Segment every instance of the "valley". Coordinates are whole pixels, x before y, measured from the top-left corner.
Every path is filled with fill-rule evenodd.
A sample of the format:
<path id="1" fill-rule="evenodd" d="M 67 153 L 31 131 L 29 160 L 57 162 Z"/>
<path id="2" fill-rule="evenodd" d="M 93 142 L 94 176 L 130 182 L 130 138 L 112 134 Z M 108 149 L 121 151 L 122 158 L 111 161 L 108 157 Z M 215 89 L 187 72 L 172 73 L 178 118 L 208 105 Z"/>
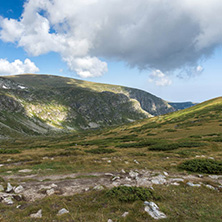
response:
<path id="1" fill-rule="evenodd" d="M 5 191 L 10 182 L 15 191 L 4 192 L 2 198 L 11 197 L 13 204 L 1 203 L 1 221 L 30 221 L 30 216 L 40 210 L 42 214 L 41 218 L 35 220 L 55 221 L 157 221 L 144 210 L 144 201 L 152 201 L 156 203 L 167 217 L 160 221 L 219 221 L 222 216 L 221 194 L 222 186 L 222 98 L 220 97 L 194 106 L 187 109 L 129 123 L 119 126 L 113 126 L 106 128 L 46 136 L 28 137 L 17 137 L 0 141 L 1 152 L 0 161 L 1 165 L 0 170 L 1 183 Z M 136 187 L 144 187 L 153 195 L 149 197 L 141 196 L 137 199 L 127 199 L 131 194 L 127 190 L 129 186 L 132 190 Z M 58 216 L 58 211 L 64 207 L 69 213 Z M 22 186 L 21 192 L 16 195 L 15 190 L 18 186 Z M 120 191 L 115 195 L 114 187 L 121 187 Z M 109 196 L 112 190 L 114 196 Z M 125 193 L 120 193 L 123 188 Z M 127 212 L 126 217 L 122 215 Z"/>

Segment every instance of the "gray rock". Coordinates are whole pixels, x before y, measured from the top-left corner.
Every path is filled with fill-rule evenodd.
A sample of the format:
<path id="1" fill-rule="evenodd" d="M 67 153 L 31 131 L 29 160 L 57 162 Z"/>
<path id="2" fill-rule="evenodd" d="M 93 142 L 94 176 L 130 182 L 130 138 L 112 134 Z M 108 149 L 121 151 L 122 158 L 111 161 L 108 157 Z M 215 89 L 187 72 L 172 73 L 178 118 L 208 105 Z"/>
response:
<path id="1" fill-rule="evenodd" d="M 151 182 L 154 184 L 165 184 L 167 182 L 164 175 L 159 175 L 157 176 L 152 178 Z"/>
<path id="2" fill-rule="evenodd" d="M 23 186 L 19 185 L 18 187 L 14 188 L 14 192 L 17 194 L 23 192 L 21 191 L 25 191 L 24 190 Z"/>
<path id="3" fill-rule="evenodd" d="M 57 215 L 59 216 L 70 212 L 64 208 L 62 208 L 62 209 L 58 211 Z"/>
<path id="4" fill-rule="evenodd" d="M 112 178 L 112 181 L 119 180 L 121 178 L 118 176 L 114 176 L 116 177 Z"/>
<path id="5" fill-rule="evenodd" d="M 187 182 L 187 185 L 193 187 L 200 187 L 202 185 L 198 184 L 195 184 L 191 182 Z"/>
<path id="6" fill-rule="evenodd" d="M 0 192 L 3 192 L 4 190 L 4 188 L 1 184 L 0 186 Z"/>
<path id="7" fill-rule="evenodd" d="M 122 216 L 122 217 L 126 217 L 129 213 L 130 212 L 124 212 Z"/>
<path id="8" fill-rule="evenodd" d="M 114 222 L 110 219 L 109 218 L 107 222 Z"/>
<path id="9" fill-rule="evenodd" d="M 207 184 L 208 185 L 204 185 L 208 188 L 214 190 L 216 190 L 216 188 L 211 185 Z"/>
<path id="10" fill-rule="evenodd" d="M 133 161 L 137 164 L 138 164 L 140 163 L 136 160 Z"/>
<path id="11" fill-rule="evenodd" d="M 30 215 L 31 218 L 42 218 L 42 212 L 41 208 L 38 212 Z"/>
<path id="12" fill-rule="evenodd" d="M 92 189 L 95 190 L 103 190 L 105 188 L 101 185 L 97 185 Z"/>
<path id="13" fill-rule="evenodd" d="M 8 205 L 12 205 L 14 203 L 12 199 L 14 199 L 10 196 L 6 196 L 8 197 L 4 197 L 2 202 L 7 204 Z"/>
<path id="14" fill-rule="evenodd" d="M 135 178 L 140 174 L 131 170 L 129 173 L 129 175 L 131 178 Z"/>
<path id="15" fill-rule="evenodd" d="M 48 196 L 52 195 L 56 192 L 55 191 L 53 188 L 46 191 L 46 192 Z"/>
<path id="16" fill-rule="evenodd" d="M 160 211 L 158 206 L 153 202 L 148 202 L 146 201 L 144 202 L 145 206 L 145 210 L 149 215 L 155 219 L 163 219 L 168 217 L 164 214 L 164 213 Z"/>
<path id="17" fill-rule="evenodd" d="M 22 173 L 29 173 L 33 171 L 30 169 L 22 169 L 24 170 L 20 170 L 17 172 Z"/>
<path id="18" fill-rule="evenodd" d="M 9 183 L 8 182 L 6 192 L 8 193 L 12 191 L 13 189 L 12 185 Z"/>

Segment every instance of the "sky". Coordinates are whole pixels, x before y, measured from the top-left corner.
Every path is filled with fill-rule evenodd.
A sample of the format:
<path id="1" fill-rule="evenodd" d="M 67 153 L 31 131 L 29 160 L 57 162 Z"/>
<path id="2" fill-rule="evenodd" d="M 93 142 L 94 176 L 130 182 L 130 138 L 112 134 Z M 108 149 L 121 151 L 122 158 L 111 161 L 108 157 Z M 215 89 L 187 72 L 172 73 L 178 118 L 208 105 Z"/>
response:
<path id="1" fill-rule="evenodd" d="M 222 95 L 222 12 L 222 0 L 148 0 L 105 0 L 9 0 L 0 2 L 0 76 L 26 73 L 49 74 L 64 76 L 97 82 L 122 85 L 142 89 L 168 101 L 181 102 L 186 101 L 201 102 Z"/>

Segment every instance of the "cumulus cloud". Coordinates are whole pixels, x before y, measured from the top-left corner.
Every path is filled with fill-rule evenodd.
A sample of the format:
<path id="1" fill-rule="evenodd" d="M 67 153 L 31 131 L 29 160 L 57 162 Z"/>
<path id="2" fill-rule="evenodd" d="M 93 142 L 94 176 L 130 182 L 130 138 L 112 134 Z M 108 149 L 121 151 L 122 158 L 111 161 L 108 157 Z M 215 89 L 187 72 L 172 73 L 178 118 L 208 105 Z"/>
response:
<path id="1" fill-rule="evenodd" d="M 158 86 L 167 86 L 172 84 L 172 82 L 164 73 L 159 70 L 153 70 L 153 71 L 149 76 L 149 82 L 153 82 Z"/>
<path id="2" fill-rule="evenodd" d="M 38 67 L 32 62 L 31 63 L 30 59 L 25 59 L 25 60 L 23 63 L 22 61 L 18 59 L 13 62 L 10 63 L 8 60 L 4 59 L 0 59 L 0 75 L 20 74 L 29 73 L 35 73 L 39 71 Z"/>
<path id="3" fill-rule="evenodd" d="M 222 0 L 185 0 L 181 1 L 177 0 L 128 0 L 127 5 L 125 0 L 29 0 L 25 3 L 23 13 L 19 20 L 4 18 L 1 19 L 1 26 L 0 37 L 3 41 L 16 43 L 32 55 L 37 56 L 51 51 L 59 53 L 64 61 L 66 61 L 70 69 L 83 77 L 90 77 L 103 75 L 107 70 L 106 60 L 114 60 L 123 61 L 131 67 L 135 67 L 141 70 L 151 69 L 155 70 L 158 69 L 165 73 L 171 71 L 190 67 L 194 68 L 198 66 L 198 61 L 209 56 L 213 53 L 214 49 L 222 44 L 222 31 L 221 27 L 222 15 Z"/>

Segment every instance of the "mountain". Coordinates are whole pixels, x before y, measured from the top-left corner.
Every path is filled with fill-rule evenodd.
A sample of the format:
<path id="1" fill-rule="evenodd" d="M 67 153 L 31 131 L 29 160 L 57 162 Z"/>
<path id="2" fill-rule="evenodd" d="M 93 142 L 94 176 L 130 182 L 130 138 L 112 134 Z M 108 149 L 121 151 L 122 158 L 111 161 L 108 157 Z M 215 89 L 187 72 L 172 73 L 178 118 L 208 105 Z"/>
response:
<path id="1" fill-rule="evenodd" d="M 33 135 L 46 134 L 54 132 L 86 129 L 103 127 L 131 122 L 149 117 L 168 113 L 177 110 L 167 102 L 151 94 L 141 90 L 115 85 L 103 84 L 56 76 L 50 75 L 41 75 L 25 74 L 12 76 L 0 77 L 0 110 L 1 114 L 0 119 L 1 137 L 25 135 Z"/>
<path id="2" fill-rule="evenodd" d="M 177 110 L 180 110 L 188 108 L 198 104 L 199 103 L 187 102 L 177 102 L 179 103 L 168 102 L 171 106 Z"/>

